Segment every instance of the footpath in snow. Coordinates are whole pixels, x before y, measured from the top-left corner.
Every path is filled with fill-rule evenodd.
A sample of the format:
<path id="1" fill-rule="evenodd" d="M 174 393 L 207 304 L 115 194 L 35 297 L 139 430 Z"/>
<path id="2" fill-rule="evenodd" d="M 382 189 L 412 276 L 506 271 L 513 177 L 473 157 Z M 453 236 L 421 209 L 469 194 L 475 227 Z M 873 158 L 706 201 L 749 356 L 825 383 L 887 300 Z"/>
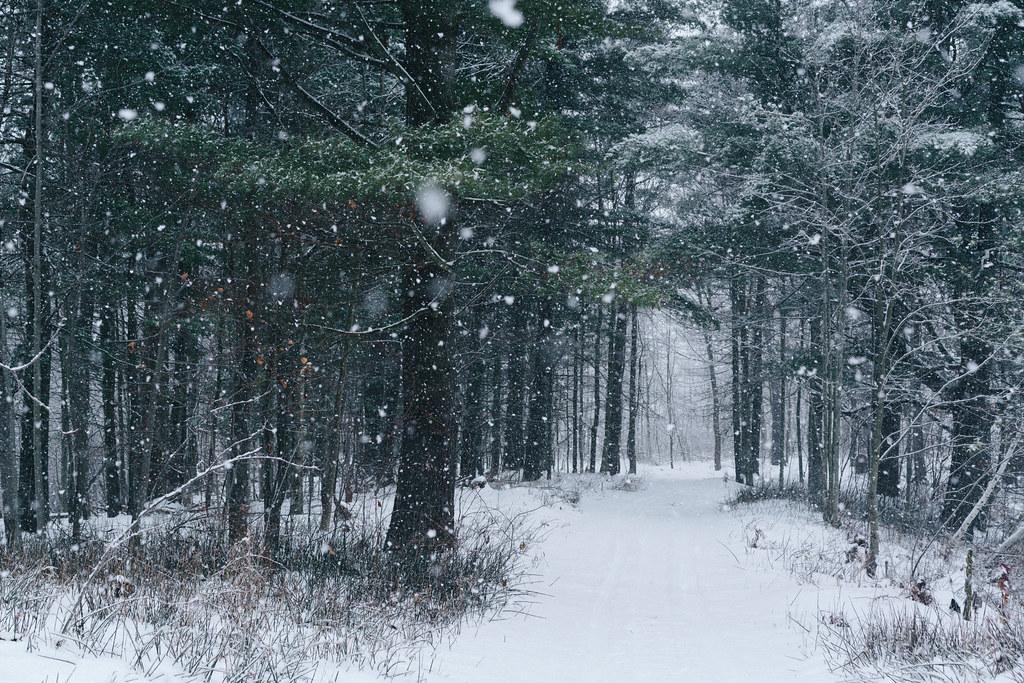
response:
<path id="1" fill-rule="evenodd" d="M 815 586 L 802 585 L 784 568 L 769 569 L 748 552 L 742 515 L 722 506 L 734 488 L 705 463 L 692 463 L 675 470 L 665 468 L 641 469 L 640 491 L 604 490 L 585 491 L 577 509 L 566 506 L 538 511 L 553 525 L 540 550 L 535 590 L 545 595 L 528 607 L 531 617 L 515 616 L 463 631 L 450 650 L 439 650 L 426 682 L 505 683 L 547 681 L 596 683 L 634 681 L 714 681 L 718 683 L 761 681 L 825 682 L 835 679 L 814 644 L 817 608 L 829 609 L 837 598 L 835 586 L 820 593 Z"/>

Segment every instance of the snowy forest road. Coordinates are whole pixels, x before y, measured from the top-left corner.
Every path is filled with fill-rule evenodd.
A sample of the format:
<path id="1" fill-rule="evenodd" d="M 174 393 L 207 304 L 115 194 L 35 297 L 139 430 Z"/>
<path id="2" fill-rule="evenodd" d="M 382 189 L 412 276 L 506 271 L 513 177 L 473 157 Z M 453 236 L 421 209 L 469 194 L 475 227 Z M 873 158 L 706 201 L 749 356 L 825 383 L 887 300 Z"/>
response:
<path id="1" fill-rule="evenodd" d="M 530 617 L 514 617 L 462 632 L 451 649 L 439 651 L 427 682 L 520 683 L 543 681 L 592 683 L 678 681 L 682 682 L 835 681 L 820 654 L 810 653 L 814 636 L 790 618 L 795 603 L 814 598 L 783 569 L 765 571 L 747 556 L 740 517 L 722 508 L 731 488 L 703 462 L 682 470 L 646 469 L 639 491 L 612 490 L 584 492 L 578 510 L 555 510 L 555 529 L 544 539 L 536 590 L 544 595 L 529 607 Z"/>

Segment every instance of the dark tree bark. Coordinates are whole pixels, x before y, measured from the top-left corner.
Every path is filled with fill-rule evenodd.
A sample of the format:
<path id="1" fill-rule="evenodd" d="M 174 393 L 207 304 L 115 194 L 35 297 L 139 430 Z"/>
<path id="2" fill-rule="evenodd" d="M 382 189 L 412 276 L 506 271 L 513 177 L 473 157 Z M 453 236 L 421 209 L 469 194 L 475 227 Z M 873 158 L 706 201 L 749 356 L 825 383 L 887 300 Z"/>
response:
<path id="1" fill-rule="evenodd" d="M 483 457 L 484 435 L 483 412 L 488 368 L 486 361 L 485 348 L 477 348 L 466 355 L 470 367 L 463 369 L 467 378 L 463 396 L 463 419 L 460 434 L 460 477 L 468 479 L 483 473 Z M 470 337 L 477 345 L 479 323 L 479 319 L 473 318 L 470 327 Z"/>
<path id="2" fill-rule="evenodd" d="M 733 435 L 734 475 L 737 483 L 746 483 L 747 430 L 745 410 L 747 403 L 747 395 L 745 381 L 746 363 L 745 359 L 746 351 L 746 296 L 738 276 L 734 275 L 730 280 L 730 309 L 731 313 L 730 330 L 731 394 L 732 401 L 731 420 Z"/>
<path id="3" fill-rule="evenodd" d="M 575 337 L 573 347 L 572 384 L 571 415 L 571 472 L 578 473 L 580 464 L 580 413 L 582 409 L 580 403 L 582 376 L 581 364 L 583 337 L 581 324 L 577 323 L 574 332 Z"/>
<path id="4" fill-rule="evenodd" d="M 140 403 L 139 407 L 141 428 L 136 441 L 130 469 L 131 511 L 133 522 L 137 521 L 151 492 L 151 469 L 153 452 L 158 446 L 158 423 L 161 399 L 161 389 L 164 385 L 168 352 L 168 335 L 174 300 L 172 284 L 178 281 L 177 275 L 181 252 L 181 244 L 179 241 L 170 260 L 165 263 L 163 286 L 151 288 L 146 303 L 145 333 L 141 351 L 142 357 Z M 137 543 L 140 537 L 136 535 L 132 537 L 133 543 Z"/>
<path id="5" fill-rule="evenodd" d="M 120 377 L 121 399 L 118 403 L 120 410 L 120 425 L 122 437 L 121 460 L 121 486 L 123 501 L 129 514 L 136 509 L 137 487 L 133 485 L 134 471 L 138 465 L 136 456 L 142 426 L 141 421 L 142 393 L 138 377 L 139 369 L 142 365 L 138 319 L 137 302 L 134 290 L 128 289 L 125 305 L 124 327 L 125 333 L 123 343 L 125 351 L 122 355 L 124 361 L 120 366 Z"/>
<path id="6" fill-rule="evenodd" d="M 778 347 L 777 370 L 770 386 L 772 421 L 772 444 L 770 454 L 771 462 L 779 467 L 779 479 L 780 489 L 784 484 L 784 473 L 787 460 L 786 453 L 786 409 L 787 397 L 786 376 L 788 371 L 787 362 L 787 320 L 785 311 L 780 310 L 778 328 Z"/>
<path id="7" fill-rule="evenodd" d="M 27 410 L 22 415 L 20 434 L 21 438 L 19 478 L 19 499 L 22 505 L 21 530 L 32 533 L 42 530 L 49 517 L 49 414 L 52 352 L 41 350 L 34 363 L 38 368 L 38 384 L 34 380 L 22 389 Z M 25 338 L 30 340 L 36 337 L 35 328 L 37 324 L 45 328 L 38 333 L 40 338 L 50 336 L 48 300 L 43 303 L 44 309 L 38 317 L 34 311 L 35 301 L 32 296 L 26 297 Z M 27 345 L 23 355 L 28 361 L 34 357 L 31 345 Z M 28 268 L 27 291 L 32 292 L 32 277 Z"/>
<path id="8" fill-rule="evenodd" d="M 70 523 L 72 511 L 77 516 L 77 510 L 71 510 L 75 506 L 76 476 L 72 442 L 74 434 L 71 425 L 68 392 L 68 376 L 64 369 L 70 364 L 69 357 L 69 345 L 68 336 L 65 329 L 58 343 L 58 349 L 61 371 L 60 376 L 59 403 L 60 407 L 59 428 L 61 432 L 60 445 L 60 465 L 57 485 L 61 501 L 61 509 L 69 514 L 68 518 Z M 72 526 L 72 535 L 80 531 L 80 519 L 77 530 Z"/>
<path id="9" fill-rule="evenodd" d="M 332 519 L 334 518 L 334 504 L 337 491 L 338 476 L 343 453 L 344 434 L 342 412 L 338 412 L 339 405 L 344 403 L 344 399 L 339 403 L 335 393 L 334 411 L 326 425 L 320 425 L 316 442 L 319 456 L 320 484 L 319 490 L 320 512 L 318 528 L 322 532 L 330 531 Z"/>
<path id="10" fill-rule="evenodd" d="M 733 405 L 734 455 L 737 482 L 752 485 L 759 466 L 761 419 L 763 397 L 762 356 L 762 346 L 763 332 L 761 326 L 753 324 L 750 318 L 752 312 L 764 313 L 765 307 L 765 295 L 763 279 L 757 278 L 755 293 L 749 292 L 750 282 L 735 275 L 730 282 L 730 295 L 732 311 L 731 339 L 733 376 L 732 381 Z"/>
<path id="11" fill-rule="evenodd" d="M 40 47 L 43 9 L 40 3 L 36 11 L 37 26 L 36 43 L 36 98 L 33 106 L 32 129 L 24 138 L 25 165 L 35 172 L 26 176 L 27 186 L 23 189 L 33 197 L 32 212 L 21 210 L 22 226 L 21 235 L 25 296 L 23 357 L 32 363 L 28 382 L 23 381 L 22 392 L 26 409 L 22 416 L 18 498 L 21 504 L 20 523 L 22 531 L 34 533 L 44 529 L 49 519 L 49 416 L 51 352 L 43 350 L 43 339 L 48 339 L 50 332 L 50 299 L 41 294 L 48 280 L 42 255 L 43 226 L 42 205 L 42 179 L 44 169 L 41 145 L 42 109 L 42 80 Z"/>
<path id="12" fill-rule="evenodd" d="M 863 423 L 859 420 L 851 420 L 849 438 L 849 450 L 848 461 L 853 468 L 854 473 L 861 475 L 867 474 L 869 470 L 870 438 L 864 440 L 864 428 Z"/>
<path id="13" fill-rule="evenodd" d="M 640 394 L 637 384 L 639 364 L 638 326 L 639 322 L 636 305 L 632 304 L 629 308 L 630 312 L 630 356 L 629 379 L 629 397 L 628 404 L 629 408 L 626 449 L 627 453 L 628 470 L 629 474 L 636 474 L 637 470 L 636 426 L 637 414 L 639 410 Z"/>
<path id="14" fill-rule="evenodd" d="M 880 495 L 893 498 L 899 497 L 899 490 L 901 463 L 900 457 L 901 418 L 899 406 L 890 401 L 884 401 L 881 426 L 882 432 L 881 455 L 879 464 L 877 493 Z"/>
<path id="15" fill-rule="evenodd" d="M 29 408 L 23 421 L 23 454 L 27 449 L 33 461 L 30 472 L 33 478 L 31 496 L 19 496 L 26 507 L 26 513 L 23 517 L 24 528 L 33 531 L 45 531 L 49 522 L 50 509 L 49 490 L 49 427 L 50 369 L 52 352 L 44 352 L 44 331 L 49 332 L 49 297 L 43 302 L 44 272 L 43 245 L 44 235 L 44 186 L 46 167 L 46 135 L 43 91 L 45 78 L 44 30 L 47 26 L 45 4 L 42 0 L 37 0 L 34 9 L 35 27 L 33 33 L 33 98 L 31 131 L 25 136 L 26 168 L 31 167 L 32 209 L 31 231 L 25 229 L 25 250 L 26 299 L 29 303 L 26 320 L 27 326 L 25 340 L 29 347 L 27 355 L 34 359 L 31 365 L 32 379 L 29 392 Z M 30 450 L 24 447 L 31 442 Z"/>
<path id="16" fill-rule="evenodd" d="M 236 460 L 226 474 L 228 526 L 228 544 L 237 543 L 248 536 L 249 489 L 250 484 L 248 463 L 243 460 Z M 234 444 L 230 457 L 239 458 L 248 450 L 250 443 L 247 417 L 245 388 L 249 380 L 236 380 L 234 390 L 231 395 L 233 403 L 230 413 L 231 417 L 231 437 Z"/>
<path id="17" fill-rule="evenodd" d="M 255 318 L 255 302 L 250 299 L 248 292 L 241 297 L 240 308 L 237 312 L 237 329 L 235 335 L 236 346 L 234 356 L 236 364 L 233 376 L 233 389 L 231 393 L 231 437 L 234 447 L 229 456 L 236 459 L 226 474 L 228 531 L 228 543 L 235 544 L 247 537 L 250 489 L 250 467 L 244 456 L 253 447 L 248 421 L 249 404 L 254 398 L 252 390 L 253 374 L 256 368 L 253 343 Z"/>
<path id="18" fill-rule="evenodd" d="M 403 427 L 395 506 L 388 534 L 388 546 L 393 549 L 414 548 L 452 542 L 454 481 L 452 461 L 454 404 L 452 383 L 453 371 L 448 346 L 452 337 L 450 292 L 442 295 L 445 299 L 433 308 L 429 307 L 439 287 L 445 288 L 446 271 L 437 264 L 419 263 L 406 274 L 402 289 L 408 294 L 403 307 L 404 317 L 412 317 L 403 334 Z"/>
<path id="19" fill-rule="evenodd" d="M 114 309 L 109 305 L 103 308 L 101 317 L 100 334 L 102 359 L 101 366 L 101 384 L 103 427 L 103 461 L 107 516 L 113 517 L 121 513 L 123 508 L 120 483 L 120 468 L 117 438 L 116 397 L 116 372 L 114 364 L 114 341 L 116 333 L 115 326 L 116 321 Z"/>
<path id="20" fill-rule="evenodd" d="M 807 437 L 807 471 L 808 491 L 813 502 L 821 504 L 825 486 L 823 455 L 823 424 L 825 408 L 823 390 L 823 378 L 816 373 L 806 380 L 808 399 Z M 817 354 L 823 342 L 822 335 L 822 323 L 819 317 L 812 317 L 809 323 L 810 348 Z M 815 361 L 813 369 L 820 370 L 820 362 Z"/>
<path id="21" fill-rule="evenodd" d="M 592 473 L 596 471 L 596 459 L 598 440 L 598 434 L 600 418 L 601 394 L 601 363 L 603 308 L 598 302 L 595 326 L 594 359 L 594 387 L 593 400 L 594 410 L 590 430 L 590 447 L 588 471 Z"/>
<path id="22" fill-rule="evenodd" d="M 988 298 L 994 287 L 997 268 L 990 267 L 1001 260 L 1000 250 L 1003 246 L 995 227 L 1004 220 L 996 203 L 978 201 L 963 208 L 964 220 L 958 221 L 959 241 L 946 262 L 957 306 L 953 307 L 954 320 L 960 333 L 960 366 L 950 393 L 952 428 L 951 458 L 941 518 L 947 529 L 958 530 L 980 499 L 989 482 L 992 457 L 991 433 L 995 420 L 995 411 L 989 403 L 993 393 L 993 363 L 996 350 L 985 326 L 990 315 Z M 986 115 L 989 124 L 998 131 L 1005 126 L 1006 97 L 1011 72 L 1003 66 L 1009 61 L 1017 23 L 1008 17 L 998 19 L 982 68 L 989 78 Z M 967 533 L 973 535 L 974 529 L 984 529 L 987 523 L 987 513 L 983 509 L 970 525 Z"/>
<path id="23" fill-rule="evenodd" d="M 798 482 L 803 485 L 805 479 L 804 446 L 802 429 L 803 415 L 803 402 L 802 398 L 803 388 L 803 382 L 798 382 L 796 388 L 796 395 L 794 400 L 793 423 L 795 431 L 795 443 L 797 451 L 798 469 Z"/>
<path id="24" fill-rule="evenodd" d="M 503 355 L 500 345 L 493 340 L 490 346 L 492 359 L 492 378 L 491 382 L 492 388 L 489 424 L 489 455 L 490 459 L 489 472 L 493 475 L 500 471 L 502 455 L 502 429 L 504 424 L 502 408 L 503 404 L 502 379 Z"/>
<path id="25" fill-rule="evenodd" d="M 521 313 L 515 309 L 511 315 L 508 347 L 507 398 L 505 417 L 504 456 L 502 467 L 506 470 L 517 470 L 523 466 L 525 454 L 525 440 L 524 421 L 526 409 L 526 397 L 528 377 L 527 356 L 524 347 L 525 332 Z"/>
<path id="26" fill-rule="evenodd" d="M 993 367 L 995 350 L 981 327 L 986 318 L 986 296 L 993 287 L 993 269 L 988 266 L 996 257 L 997 246 L 994 232 L 995 208 L 983 205 L 975 208 L 972 221 L 963 221 L 964 240 L 973 246 L 960 252 L 952 259 L 955 269 L 956 298 L 962 302 L 954 308 L 954 318 L 960 333 L 960 366 L 950 392 L 952 426 L 950 467 L 942 513 L 943 522 L 948 529 L 958 529 L 980 498 L 990 479 L 991 455 L 991 432 L 996 414 L 989 402 L 993 392 Z M 983 512 L 975 518 L 969 531 L 985 527 L 987 515 Z"/>
<path id="27" fill-rule="evenodd" d="M 523 467 L 523 481 L 536 481 L 542 476 L 552 457 L 550 431 L 550 427 L 553 420 L 553 395 L 554 350 L 552 336 L 552 308 L 550 299 L 545 298 L 537 308 L 536 330 L 532 347 L 530 395 L 528 405 L 528 425 L 527 444 Z"/>
<path id="28" fill-rule="evenodd" d="M 625 358 L 628 317 L 626 304 L 618 304 L 615 308 L 610 338 L 606 393 L 604 444 L 602 449 L 601 472 L 613 475 L 619 474 L 621 467 L 621 455 L 620 451 L 622 435 L 623 397 L 623 380 L 625 369 Z"/>
<path id="29" fill-rule="evenodd" d="M 403 431 L 394 507 L 386 545 L 392 550 L 420 550 L 454 543 L 453 410 L 454 406 L 451 352 L 453 347 L 453 285 L 448 265 L 436 257 L 451 254 L 458 239 L 454 210 L 438 225 L 422 225 L 433 254 L 417 250 L 403 272 L 403 318 L 411 319 L 402 336 Z M 400 8 L 405 28 L 405 68 L 411 78 L 406 84 L 406 116 L 409 127 L 448 123 L 455 110 L 453 89 L 458 35 L 457 5 L 443 0 L 402 0 Z"/>
<path id="30" fill-rule="evenodd" d="M 704 336 L 708 365 L 708 373 L 712 404 L 713 458 L 715 471 L 720 471 L 722 467 L 722 460 L 721 403 L 715 357 L 711 334 L 705 329 Z"/>
<path id="31" fill-rule="evenodd" d="M 343 458 L 345 435 L 344 423 L 347 406 L 350 359 L 353 345 L 350 337 L 345 337 L 337 366 L 331 416 L 321 430 L 323 437 L 319 454 L 321 475 L 320 494 L 321 507 L 319 525 L 320 531 L 325 532 L 330 529 L 337 487 L 339 469 Z M 378 395 L 370 399 L 363 399 L 370 405 L 364 406 L 378 415 L 382 412 L 386 413 L 386 406 Z M 350 329 L 354 322 L 355 306 L 355 289 L 354 286 L 350 298 L 346 324 Z M 368 434 L 375 447 L 381 447 L 384 437 L 378 439 L 376 434 Z M 377 480 L 379 486 L 382 482 L 381 473 L 378 471 Z M 363 395 L 368 395 L 372 392 L 366 391 Z"/>
<path id="32" fill-rule="evenodd" d="M 363 427 L 362 462 L 372 469 L 376 482 L 380 487 L 394 482 L 394 459 L 393 454 L 397 397 L 392 389 L 397 385 L 394 367 L 388 355 L 390 344 L 374 343 L 370 346 L 370 353 L 375 354 L 376 370 L 364 378 L 363 395 Z"/>
<path id="33" fill-rule="evenodd" d="M 912 503 L 917 485 L 925 481 L 927 474 L 927 465 L 925 455 L 927 446 L 924 420 L 921 404 L 911 403 L 906 406 L 906 417 L 909 427 L 909 438 L 907 447 L 904 454 L 906 465 L 907 497 L 908 505 Z"/>
<path id="34" fill-rule="evenodd" d="M 292 424 L 294 429 L 292 454 L 289 460 L 289 465 L 287 474 L 288 482 L 289 516 L 303 515 L 304 509 L 303 493 L 304 495 L 303 483 L 306 462 L 305 433 L 306 428 L 305 409 L 305 384 L 301 375 L 303 368 L 299 367 L 294 379 L 295 385 L 294 395 L 296 399 L 296 405 L 292 415 Z"/>
<path id="35" fill-rule="evenodd" d="M 746 480 L 749 485 L 754 485 L 754 475 L 759 473 L 761 452 L 761 431 L 763 419 L 764 385 L 763 359 L 764 355 L 764 326 L 756 323 L 750 336 L 750 344 L 747 355 L 747 405 L 745 409 L 748 433 L 746 437 L 747 453 L 745 460 L 746 468 Z M 765 283 L 763 277 L 758 277 L 755 284 L 754 307 L 765 320 L 771 317 L 767 307 Z"/>
<path id="36" fill-rule="evenodd" d="M 198 363 L 199 350 L 195 334 L 189 325 L 181 325 L 177 332 L 174 343 L 174 357 L 167 440 L 167 447 L 170 451 L 165 461 L 161 478 L 163 481 L 162 492 L 171 491 L 183 485 L 191 472 L 195 471 L 198 459 L 198 445 L 194 430 L 190 428 L 190 407 L 197 385 L 195 369 Z M 187 502 L 190 491 L 182 491 L 183 502 Z"/>
<path id="37" fill-rule="evenodd" d="M 71 445 L 70 464 L 71 481 L 65 483 L 68 493 L 68 513 L 71 519 L 73 541 L 79 541 L 81 534 L 81 521 L 89 517 L 89 501 L 88 490 L 91 477 L 89 470 L 88 447 L 91 402 L 90 398 L 91 368 L 85 348 L 91 341 L 94 308 L 91 289 L 85 288 L 78 292 L 75 315 L 71 330 L 66 331 L 66 348 L 68 364 L 62 363 L 62 373 L 67 379 L 68 407 L 71 431 Z"/>
<path id="38" fill-rule="evenodd" d="M 12 375 L 8 370 L 0 368 L 0 487 L 3 497 L 3 504 L 4 538 L 6 547 L 13 548 L 19 540 L 19 514 L 21 510 L 17 472 L 18 452 L 15 447 L 14 402 L 15 398 L 14 381 Z M 0 310 L 0 362 L 11 366 L 7 344 L 7 315 Z M 0 244 L 4 243 L 3 226 L 0 224 Z M 0 277 L 7 274 L 3 272 Z"/>
<path id="39" fill-rule="evenodd" d="M 943 520 L 948 529 L 957 529 L 962 524 L 988 484 L 991 464 L 990 440 L 994 417 L 987 398 L 991 395 L 991 345 L 981 338 L 964 337 L 961 341 L 962 365 L 959 369 L 960 378 L 952 393 L 951 408 L 952 424 L 950 469 L 942 512 Z M 974 522 L 972 529 L 985 524 L 983 513 Z"/>
<path id="40" fill-rule="evenodd" d="M 276 404 L 275 428 L 272 433 L 264 432 L 261 449 L 264 455 L 274 459 L 266 462 L 263 484 L 264 512 L 264 546 L 268 554 L 274 556 L 279 551 L 282 509 L 289 487 L 289 464 L 294 456 L 294 447 L 292 421 L 292 412 L 294 408 L 293 385 L 284 378 L 279 378 L 273 390 L 268 394 L 266 411 L 269 415 Z"/>

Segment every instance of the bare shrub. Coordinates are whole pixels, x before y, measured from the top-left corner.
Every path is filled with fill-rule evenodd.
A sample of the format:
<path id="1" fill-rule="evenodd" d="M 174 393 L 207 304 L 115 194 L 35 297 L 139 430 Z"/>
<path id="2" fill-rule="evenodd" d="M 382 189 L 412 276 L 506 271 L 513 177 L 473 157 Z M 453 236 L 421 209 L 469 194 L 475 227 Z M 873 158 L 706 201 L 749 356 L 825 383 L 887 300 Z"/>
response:
<path id="1" fill-rule="evenodd" d="M 767 500 L 807 500 L 806 490 L 802 484 L 792 482 L 781 488 L 772 482 L 761 480 L 753 486 L 745 486 L 738 489 L 730 501 L 730 505 L 750 504 Z"/>
<path id="2" fill-rule="evenodd" d="M 383 515 L 353 520 L 329 535 L 295 519 L 283 535 L 280 551 L 273 558 L 265 557 L 256 543 L 245 540 L 229 548 L 219 519 L 170 515 L 145 530 L 135 554 L 124 545 L 111 554 L 105 535 L 93 528 L 89 537 L 73 547 L 66 538 L 26 537 L 20 549 L 0 557 L 0 627 L 12 637 L 77 648 L 82 653 L 122 657 L 147 673 L 169 660 L 189 675 L 241 682 L 308 681 L 322 661 L 343 668 L 368 668 L 389 676 L 411 671 L 422 650 L 436 645 L 466 619 L 486 619 L 525 600 L 523 557 L 532 537 L 523 517 L 509 518 L 482 507 L 460 517 L 457 549 L 425 559 L 422 573 L 411 579 L 382 548 L 387 523 Z M 103 568 L 92 581 L 88 578 L 106 552 Z M 258 538 L 259 524 L 254 522 L 253 538 Z"/>
<path id="3" fill-rule="evenodd" d="M 857 680 L 906 682 L 947 681 L 954 683 L 970 683 L 990 680 L 1001 675 L 1000 680 L 1024 681 L 1024 626 L 1019 618 L 1005 619 L 990 612 L 975 621 L 964 621 L 957 613 L 947 612 L 941 606 L 931 607 L 906 603 L 874 611 L 838 625 L 823 619 L 820 626 L 821 642 L 832 665 Z"/>

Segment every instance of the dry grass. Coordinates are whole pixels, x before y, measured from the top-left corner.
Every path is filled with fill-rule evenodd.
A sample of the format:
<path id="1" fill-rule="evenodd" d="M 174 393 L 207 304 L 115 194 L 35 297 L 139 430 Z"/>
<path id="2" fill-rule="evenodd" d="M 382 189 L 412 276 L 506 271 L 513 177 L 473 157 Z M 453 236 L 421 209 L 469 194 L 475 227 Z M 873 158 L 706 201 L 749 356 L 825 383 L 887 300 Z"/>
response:
<path id="1" fill-rule="evenodd" d="M 928 682 L 971 683 L 994 680 L 1024 681 L 1024 630 L 1019 609 L 1007 618 L 989 611 L 968 622 L 938 605 L 930 607 L 903 603 L 886 607 L 855 618 L 821 620 L 820 639 L 831 664 L 855 681 L 891 681 L 895 683 L 923 683 Z"/>
<path id="2" fill-rule="evenodd" d="M 309 680 L 323 661 L 336 668 L 368 668 L 386 676 L 407 673 L 421 667 L 423 655 L 467 621 L 490 618 L 526 599 L 524 551 L 532 539 L 522 516 L 511 519 L 481 508 L 461 518 L 458 549 L 430 558 L 413 582 L 382 549 L 386 526 L 382 517 L 354 521 L 332 535 L 293 521 L 283 532 L 281 552 L 271 561 L 246 541 L 228 548 L 218 520 L 186 513 L 167 515 L 145 531 L 139 551 L 133 556 L 126 547 L 110 552 L 107 536 L 97 533 L 76 546 L 59 537 L 26 539 L 19 551 L 0 556 L 0 628 L 6 638 L 75 649 L 83 654 L 121 657 L 147 673 L 168 662 L 197 680 L 291 683 Z M 101 572 L 92 572 L 102 560 Z"/>

